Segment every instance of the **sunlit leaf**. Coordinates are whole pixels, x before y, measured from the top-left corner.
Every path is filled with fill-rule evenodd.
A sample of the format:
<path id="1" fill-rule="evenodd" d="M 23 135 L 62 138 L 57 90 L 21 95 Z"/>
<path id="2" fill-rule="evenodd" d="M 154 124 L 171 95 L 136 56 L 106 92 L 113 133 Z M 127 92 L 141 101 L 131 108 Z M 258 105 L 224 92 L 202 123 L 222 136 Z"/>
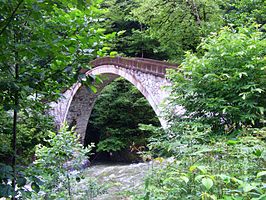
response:
<path id="1" fill-rule="evenodd" d="M 203 178 L 201 181 L 205 188 L 208 190 L 213 186 L 213 182 L 212 179 L 208 178 Z"/>

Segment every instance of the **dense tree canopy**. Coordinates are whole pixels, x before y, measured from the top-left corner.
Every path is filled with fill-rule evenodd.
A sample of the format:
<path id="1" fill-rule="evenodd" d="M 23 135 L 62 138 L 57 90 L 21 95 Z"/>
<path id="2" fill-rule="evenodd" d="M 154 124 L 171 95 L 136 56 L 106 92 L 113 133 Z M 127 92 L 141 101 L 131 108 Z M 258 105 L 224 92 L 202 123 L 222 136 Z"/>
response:
<path id="1" fill-rule="evenodd" d="M 97 22 L 102 11 L 98 9 L 98 2 L 94 1 L 87 5 L 80 4 L 75 1 L 71 2 L 59 1 L 55 4 L 44 1 L 4 1 L 1 6 L 1 31 L 0 40 L 1 44 L 0 69 L 1 74 L 0 81 L 0 94 L 1 110 L 7 111 L 13 108 L 17 113 L 19 110 L 27 116 L 32 115 L 33 110 L 43 112 L 42 109 L 48 105 L 42 103 L 57 99 L 62 89 L 70 86 L 80 78 L 79 70 L 82 68 L 88 68 L 88 62 L 92 59 L 96 57 L 97 53 L 104 46 L 105 37 L 102 30 Z"/>
<path id="2" fill-rule="evenodd" d="M 144 1 L 140 1 L 140 7 L 133 10 L 134 16 L 149 27 L 149 34 L 154 38 L 159 41 L 161 45 L 167 52 L 171 59 L 179 61 L 183 57 L 184 51 L 191 50 L 195 52 L 198 44 L 200 43 L 201 37 L 207 36 L 211 32 L 217 30 L 222 24 L 222 11 L 220 7 L 221 1 L 200 1 L 202 0 L 194 1 L 195 0 L 182 1 L 146 0 Z"/>
<path id="3" fill-rule="evenodd" d="M 132 12 L 134 9 L 138 8 L 140 3 L 137 1 L 127 0 L 123 1 L 119 0 L 109 0 L 103 2 L 103 7 L 108 8 L 108 12 L 104 15 L 106 19 L 105 24 L 107 33 L 118 32 L 118 37 L 114 40 L 113 47 L 119 54 L 132 57 L 139 57 L 152 58 L 160 60 L 168 59 L 168 53 L 161 48 L 160 42 L 156 39 L 154 39 L 147 29 L 148 29 L 147 24 L 143 23 L 134 16 Z"/>
<path id="4" fill-rule="evenodd" d="M 130 151 L 130 146 L 145 146 L 149 135 L 145 132 L 139 129 L 139 124 L 150 124 L 159 126 L 159 121 L 156 115 L 146 99 L 131 83 L 123 79 L 119 78 L 105 88 L 97 100 L 93 111 L 90 118 L 87 130 L 87 143 L 93 142 L 96 143 L 97 148 L 97 152 L 114 152 L 124 150 Z"/>
<path id="5" fill-rule="evenodd" d="M 226 10 L 225 19 L 227 23 L 232 24 L 238 26 L 245 26 L 248 24 L 256 22 L 258 24 L 265 25 L 266 21 L 265 22 L 266 17 L 265 8 L 266 10 L 266 5 L 265 1 L 261 0 L 252 1 L 248 0 L 243 0 L 239 1 L 233 0 L 234 1 L 229 1 L 226 6 Z"/>
<path id="6" fill-rule="evenodd" d="M 99 54 L 104 46 L 107 38 L 104 34 L 98 23 L 100 16 L 102 12 L 99 8 L 100 1 L 91 1 L 88 3 L 81 1 L 44 1 L 20 0 L 18 1 L 1 1 L 0 12 L 0 42 L 1 46 L 0 51 L 0 111 L 5 113 L 7 130 L 0 133 L 7 135 L 5 142 L 12 142 L 12 154 L 10 155 L 10 145 L 3 145 L 8 148 L 1 150 L 4 158 L 11 156 L 13 170 L 12 179 L 12 189 L 4 184 L 2 189 L 12 194 L 14 200 L 17 171 L 16 173 L 17 153 L 25 153 L 24 150 L 32 151 L 35 143 L 41 142 L 44 135 L 40 135 L 41 131 L 31 130 L 38 127 L 32 127 L 30 120 L 32 116 L 44 115 L 44 109 L 49 105 L 44 103 L 58 98 L 62 89 L 70 86 L 74 83 L 79 80 L 80 75 L 79 70 L 82 68 L 88 68 L 88 62 Z M 8 129 L 9 120 L 11 120 L 11 115 L 13 119 L 12 129 Z M 19 124 L 23 122 L 24 115 L 27 120 L 24 126 Z M 31 145 L 22 142 L 28 138 Z M 21 145 L 18 146 L 18 142 L 24 143 L 25 147 Z M 89 83 L 82 78 L 84 84 Z M 18 136 L 23 138 L 17 142 Z M 40 119 L 45 119 L 44 117 L 38 118 L 36 122 Z M 39 137 L 34 136 L 38 132 Z M 19 136 L 20 132 L 25 134 Z M 44 128 L 43 132 L 48 132 Z M 40 112 L 36 115 L 33 113 Z"/>
<path id="7" fill-rule="evenodd" d="M 262 127 L 265 119 L 266 101 L 266 74 L 265 67 L 266 43 L 264 39 L 264 34 L 254 27 L 250 28 L 240 28 L 235 32 L 229 28 L 225 28 L 218 33 L 211 36 L 202 43 L 201 46 L 205 52 L 202 57 L 188 53 L 181 66 L 177 72 L 170 73 L 169 77 L 173 84 L 172 91 L 172 99 L 174 104 L 179 104 L 184 106 L 186 110 L 186 116 L 204 121 L 212 125 L 214 129 L 225 129 L 229 132 L 244 126 Z"/>
<path id="8" fill-rule="evenodd" d="M 163 199 L 246 200 L 265 200 L 266 151 L 265 138 L 266 103 L 265 34 L 266 4 L 265 0 L 124 0 L 57 0 L 0 0 L 0 137 L 2 138 L 0 148 L 0 167 L 0 197 L 43 199 L 49 198 L 54 199 L 72 197 L 70 183 L 76 183 L 81 179 L 63 166 L 70 160 L 78 157 L 77 151 L 82 152 L 83 159 L 85 150 L 76 144 L 78 138 L 65 128 L 61 130 L 62 135 L 52 134 L 48 141 L 49 130 L 54 129 L 52 121 L 47 115 L 48 103 L 60 97 L 60 93 L 77 81 L 90 88 L 93 77 L 87 77 L 79 71 L 83 68 L 89 69 L 89 60 L 108 54 L 134 57 L 134 56 L 167 60 L 180 64 L 180 68 L 168 72 L 168 78 L 172 82 L 169 102 L 173 108 L 177 105 L 183 106 L 187 112 L 182 116 L 176 116 L 173 109 L 169 111 L 169 129 L 164 131 L 151 125 L 143 125 L 139 129 L 139 124 L 159 124 L 151 108 L 141 94 L 127 81 L 118 79 L 105 88 L 97 101 L 88 126 L 87 143 L 94 141 L 98 144 L 97 151 L 112 152 L 128 149 L 130 145 L 143 145 L 147 158 L 162 162 L 167 157 L 171 156 L 172 161 L 159 169 L 153 169 L 152 174 L 147 177 L 141 194 L 133 194 L 135 199 Z M 25 170 L 26 166 L 34 160 L 35 171 Z M 34 156 L 34 149 L 37 144 L 46 145 L 38 149 Z M 31 184 L 32 192 L 26 189 Z"/>
<path id="9" fill-rule="evenodd" d="M 104 37 L 101 30 L 96 23 L 99 12 L 96 2 L 91 2 L 91 6 L 81 10 L 77 8 L 75 1 L 71 2 L 59 1 L 55 4 L 44 1 L 22 1 L 16 2 L 5 1 L 1 7 L 1 56 L 1 101 L 7 109 L 13 104 L 12 97 L 15 91 L 19 91 L 20 107 L 27 101 L 38 102 L 34 99 L 43 100 L 47 100 L 60 92 L 60 88 L 70 86 L 77 78 L 79 69 L 88 67 L 88 61 L 95 57 L 99 48 L 103 46 Z M 15 72 L 17 67 L 17 77 Z M 35 104 L 26 104 L 28 106 Z M 31 99 L 26 97 L 32 96 Z"/>

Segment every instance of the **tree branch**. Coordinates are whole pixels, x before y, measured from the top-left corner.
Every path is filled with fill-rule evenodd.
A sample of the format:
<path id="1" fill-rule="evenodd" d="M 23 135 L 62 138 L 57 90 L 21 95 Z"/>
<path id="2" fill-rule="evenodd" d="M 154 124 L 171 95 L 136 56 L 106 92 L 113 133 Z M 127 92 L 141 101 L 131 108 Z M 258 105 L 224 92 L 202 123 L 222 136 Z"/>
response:
<path id="1" fill-rule="evenodd" d="M 11 22 L 13 19 L 19 7 L 23 2 L 25 0 L 20 0 L 16 7 L 13 11 L 11 15 L 8 19 L 7 23 L 6 24 L 2 29 L 0 32 L 0 35 L 2 35 L 2 34 Z"/>
<path id="2" fill-rule="evenodd" d="M 191 9 L 191 13 L 195 18 L 197 25 L 200 25 L 201 23 L 201 21 L 197 6 L 195 2 L 193 1 L 195 0 L 186 0 L 186 1 L 188 5 Z"/>

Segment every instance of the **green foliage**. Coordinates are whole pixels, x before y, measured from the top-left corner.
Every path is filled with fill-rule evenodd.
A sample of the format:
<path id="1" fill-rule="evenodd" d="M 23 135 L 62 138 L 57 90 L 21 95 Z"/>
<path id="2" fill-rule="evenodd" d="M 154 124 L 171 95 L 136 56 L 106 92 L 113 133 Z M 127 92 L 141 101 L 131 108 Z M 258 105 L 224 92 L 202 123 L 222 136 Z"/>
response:
<path id="1" fill-rule="evenodd" d="M 20 112 L 18 121 L 19 121 L 17 137 L 18 159 L 18 164 L 22 165 L 26 165 L 30 163 L 34 158 L 35 146 L 38 144 L 45 144 L 44 139 L 48 137 L 47 130 L 53 128 L 53 122 L 49 117 L 39 113 L 38 111 L 33 111 L 25 113 Z M 2 138 L 0 150 L 0 155 L 1 159 L 7 163 L 11 163 L 10 156 L 12 153 L 11 141 L 12 137 L 11 133 L 12 131 L 12 117 L 11 113 L 0 109 L 0 125 L 1 123 L 0 137 Z"/>
<path id="2" fill-rule="evenodd" d="M 46 139 L 46 146 L 39 144 L 36 150 L 36 160 L 27 168 L 23 167 L 17 168 L 16 183 L 17 188 L 16 191 L 16 197 L 24 199 L 57 199 L 61 197 L 74 196 L 73 188 L 82 178 L 82 172 L 83 166 L 92 147 L 85 148 L 79 143 L 79 139 L 74 131 L 67 131 L 68 127 L 64 126 L 58 133 L 49 132 L 50 139 Z M 0 164 L 0 197 L 9 197 L 15 193 L 10 181 L 13 179 L 14 175 L 12 167 L 4 164 Z"/>
<path id="3" fill-rule="evenodd" d="M 10 184 L 7 182 L 13 178 L 13 170 L 11 166 L 0 163 L 0 198 L 3 197 L 7 197 L 11 196 L 14 191 Z"/>
<path id="4" fill-rule="evenodd" d="M 0 150 L 0 156 L 2 160 L 5 160 L 12 152 L 10 145 L 11 145 L 11 134 L 10 134 L 12 130 L 12 118 L 11 113 L 9 116 L 9 113 L 5 112 L 1 109 L 0 112 L 0 127 L 1 125 L 0 133 L 0 137 L 2 138 Z"/>
<path id="5" fill-rule="evenodd" d="M 37 159 L 34 161 L 33 166 L 29 169 L 28 173 L 34 174 L 40 178 L 42 183 L 40 185 L 35 182 L 32 182 L 32 186 L 36 194 L 33 194 L 33 198 L 38 199 L 58 199 L 66 197 L 72 198 L 72 188 L 76 181 L 80 181 L 80 176 L 82 168 L 83 162 L 87 160 L 91 147 L 83 148 L 82 144 L 80 144 L 79 139 L 76 134 L 72 131 L 67 131 L 68 127 L 64 126 L 59 132 L 58 134 L 51 132 L 49 133 L 50 139 L 47 140 L 47 146 L 39 145 L 36 150 L 36 155 Z"/>
<path id="6" fill-rule="evenodd" d="M 266 98 L 266 76 L 265 63 L 266 65 L 265 55 L 266 43 L 264 39 L 264 34 L 255 28 L 241 28 L 234 30 L 227 28 L 222 29 L 218 34 L 214 34 L 208 38 L 204 40 L 200 46 L 204 51 L 204 56 L 198 56 L 195 54 L 187 53 L 186 58 L 178 70 L 169 72 L 169 77 L 172 83 L 172 95 L 171 100 L 173 105 L 182 105 L 186 110 L 185 116 L 191 119 L 198 119 L 205 123 L 210 124 L 213 130 L 217 130 L 230 132 L 243 126 L 261 127 L 265 120 Z"/>
<path id="7" fill-rule="evenodd" d="M 117 51 L 120 55 L 124 55 L 132 57 L 141 57 L 159 59 L 167 59 L 169 54 L 161 48 L 159 41 L 151 37 L 151 34 L 147 30 L 147 26 L 139 21 L 137 17 L 133 16 L 132 11 L 136 8 L 140 6 L 138 1 L 134 0 L 128 0 L 124 1 L 118 0 L 110 0 L 102 2 L 102 7 L 109 9 L 104 15 L 107 19 L 104 23 L 107 28 L 106 29 L 107 33 L 118 32 L 117 37 L 113 41 L 113 49 Z"/>
<path id="8" fill-rule="evenodd" d="M 11 132 L 5 131 L 7 136 L 5 140 L 4 156 L 12 159 L 12 165 L 14 173 L 12 183 L 15 191 L 16 179 L 16 170 L 17 154 L 25 156 L 24 153 L 28 154 L 34 144 L 39 143 L 45 135 L 41 136 L 42 132 L 46 133 L 46 128 L 40 121 L 44 122 L 44 110 L 48 108 L 48 102 L 56 100 L 60 95 L 63 89 L 69 87 L 78 81 L 87 86 L 91 83 L 92 78 L 80 73 L 80 68 L 89 68 L 88 63 L 98 55 L 104 55 L 102 48 L 106 46 L 106 41 L 113 36 L 105 35 L 103 30 L 97 23 L 103 11 L 99 9 L 100 0 L 86 1 L 66 0 L 52 1 L 20 0 L 11 1 L 2 0 L 0 10 L 0 80 L 0 104 L 1 114 L 3 109 L 9 113 L 12 109 L 14 114 L 6 114 L 12 116 L 13 126 Z M 6 119 L 3 127 L 8 127 L 10 122 Z M 38 113 L 33 116 L 34 121 L 29 120 L 31 113 Z M 10 142 L 12 137 L 12 153 L 7 142 Z M 13 193 L 13 198 L 18 194 Z M 22 120 L 28 121 L 25 124 Z M 40 130 L 42 126 L 45 130 Z M 19 136 L 24 138 L 20 140 Z M 18 117 L 19 110 L 21 112 Z"/>
<path id="9" fill-rule="evenodd" d="M 139 123 L 159 125 L 159 122 L 154 112 L 147 101 L 138 90 L 129 82 L 123 79 L 117 79 L 105 88 L 104 89 L 98 98 L 91 116 L 87 131 L 87 143 L 94 142 L 99 142 L 97 145 L 97 151 L 115 152 L 127 148 L 134 143 L 140 145 L 145 145 L 148 134 L 144 131 L 139 130 L 138 125 Z M 93 141 L 94 137 L 99 137 L 99 141 Z"/>
<path id="10" fill-rule="evenodd" d="M 58 97 L 60 90 L 73 84 L 77 80 L 80 68 L 88 68 L 88 62 L 97 55 L 97 50 L 102 47 L 105 39 L 103 33 L 96 23 L 99 13 L 97 7 L 97 1 L 91 1 L 90 6 L 83 10 L 79 10 L 74 1 L 67 2 L 58 0 L 57 4 L 47 3 L 44 1 L 29 1 L 23 1 L 15 13 L 15 19 L 8 23 L 10 13 L 15 9 L 17 2 L 4 1 L 1 7 L 1 15 L 2 21 L 0 29 L 4 31 L 0 35 L 1 50 L 0 65 L 1 76 L 0 81 L 1 86 L 0 101 L 8 111 L 13 105 L 13 98 L 15 91 L 19 91 L 20 107 L 33 107 L 41 104 L 36 102 L 44 101 Z M 19 69 L 19 77 L 16 79 L 14 73 L 16 64 Z"/>
<path id="11" fill-rule="evenodd" d="M 147 102 L 129 83 L 119 80 L 108 86 L 100 97 L 93 112 L 89 129 L 99 135 L 98 151 L 116 152 L 132 145 L 147 145 L 146 137 L 152 135 L 149 139 L 149 151 L 144 155 L 151 159 L 151 152 L 158 162 L 163 160 L 162 156 L 173 156 L 172 160 L 155 170 L 147 177 L 143 194 L 135 199 L 188 199 L 261 200 L 266 198 L 265 193 L 265 127 L 266 91 L 265 46 L 265 0 L 216 1 L 204 0 L 169 1 L 159 0 L 135 0 L 131 1 L 109 0 L 104 2 L 100 0 L 87 1 L 65 0 L 54 1 L 18 0 L 14 1 L 2 0 L 0 10 L 0 136 L 2 140 L 0 148 L 0 159 L 7 163 L 11 162 L 10 155 L 20 156 L 18 164 L 26 164 L 33 159 L 32 154 L 35 145 L 40 144 L 36 151 L 37 159 L 29 170 L 19 169 L 14 174 L 14 169 L 5 164 L 0 164 L 0 198 L 13 196 L 26 199 L 63 199 L 78 195 L 78 199 L 93 198 L 106 190 L 91 180 L 85 183 L 81 173 L 77 172 L 88 150 L 82 148 L 75 134 L 64 127 L 58 135 L 50 132 L 50 139 L 44 141 L 52 125 L 50 119 L 43 116 L 47 103 L 58 98 L 61 91 L 70 86 L 77 80 L 94 90 L 90 83 L 94 78 L 80 74 L 80 68 L 88 68 L 89 61 L 97 56 L 103 56 L 114 49 L 128 56 L 137 56 L 181 61 L 186 50 L 198 53 L 187 53 L 183 62 L 178 70 L 169 72 L 169 77 L 172 82 L 171 106 L 181 105 L 187 110 L 182 118 L 171 115 L 172 128 L 166 133 L 149 125 L 142 125 L 138 129 L 138 124 L 159 124 Z M 11 111 L 18 112 L 17 127 L 17 152 L 11 147 L 12 119 L 14 115 Z M 239 28 L 233 29 L 225 28 L 216 34 L 214 33 L 200 44 L 202 38 L 219 29 L 224 24 Z M 80 188 L 76 189 L 80 182 L 89 189 L 84 192 Z M 257 27 L 242 28 L 254 22 L 258 23 Z M 16 179 L 16 192 L 10 182 Z M 107 41 L 112 41 L 114 46 L 107 45 Z M 217 132 L 228 134 L 217 136 Z M 29 193 L 28 186 L 34 191 Z M 118 53 L 111 52 L 112 57 Z M 104 23 L 105 29 L 101 28 Z"/>
<path id="12" fill-rule="evenodd" d="M 113 152 L 120 151 L 126 147 L 127 147 L 127 144 L 123 141 L 120 140 L 122 139 L 115 136 L 112 136 L 112 137 L 104 139 L 105 140 L 100 141 L 97 145 L 97 152 Z"/>
<path id="13" fill-rule="evenodd" d="M 220 7 L 221 1 L 192 0 L 184 1 L 145 0 L 140 0 L 140 6 L 133 10 L 134 16 L 142 23 L 148 26 L 149 33 L 152 37 L 160 42 L 160 48 L 165 49 L 165 50 L 172 60 L 178 60 L 178 63 L 182 59 L 184 52 L 188 50 L 196 51 L 196 48 L 200 42 L 201 37 L 207 36 L 211 32 L 217 30 L 222 24 L 222 11 Z"/>
<path id="14" fill-rule="evenodd" d="M 257 0 L 253 1 L 247 0 L 235 0 L 231 1 L 228 1 L 228 2 L 225 7 L 226 10 L 225 19 L 227 23 L 239 26 L 241 26 L 254 23 L 255 22 L 262 25 L 265 25 L 265 21 L 266 15 L 265 11 L 266 7 L 266 2 L 263 0 Z"/>
<path id="15" fill-rule="evenodd" d="M 153 132 L 152 136 L 148 140 L 149 151 L 143 155 L 155 158 L 155 162 L 161 162 L 160 167 L 154 168 L 146 178 L 142 195 L 134 195 L 134 199 L 166 199 L 241 200 L 251 200 L 265 199 L 265 165 L 266 161 L 265 128 L 266 91 L 265 50 L 265 33 L 261 29 L 260 25 L 254 25 L 248 28 L 244 27 L 235 29 L 225 28 L 203 40 L 197 50 L 197 54 L 188 52 L 179 69 L 170 71 L 168 75 L 172 83 L 169 109 L 171 129 L 166 133 L 149 126 L 142 126 L 141 129 Z M 239 15 L 238 23 L 252 13 L 261 11 L 255 9 L 254 12 L 244 11 L 243 0 L 238 5 L 244 14 Z M 186 111 L 181 118 L 171 111 L 178 105 L 184 107 Z M 159 22 L 151 16 L 150 21 Z M 163 157 L 172 157 L 163 161 Z"/>
<path id="16" fill-rule="evenodd" d="M 135 195 L 135 199 L 193 199 L 215 200 L 220 199 L 228 200 L 265 199 L 265 165 L 266 161 L 265 128 L 261 129 L 256 129 L 244 130 L 237 135 L 225 136 L 210 136 L 209 132 L 209 128 L 198 123 L 184 123 L 177 131 L 154 138 L 150 146 L 152 153 L 156 155 L 159 147 L 160 152 L 167 152 L 167 156 L 172 156 L 172 159 L 166 159 L 159 167 L 155 167 L 146 178 L 143 195 Z M 160 161 L 165 160 L 161 158 L 154 159 Z"/>

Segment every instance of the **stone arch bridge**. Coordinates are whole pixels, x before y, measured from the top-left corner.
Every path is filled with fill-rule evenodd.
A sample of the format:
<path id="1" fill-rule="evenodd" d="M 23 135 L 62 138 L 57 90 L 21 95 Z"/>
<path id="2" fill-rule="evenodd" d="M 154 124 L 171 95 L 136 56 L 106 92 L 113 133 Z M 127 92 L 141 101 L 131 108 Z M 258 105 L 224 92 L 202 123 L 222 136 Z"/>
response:
<path id="1" fill-rule="evenodd" d="M 76 83 L 69 89 L 64 92 L 62 97 L 58 101 L 51 104 L 50 114 L 54 116 L 55 122 L 58 128 L 64 121 L 68 122 L 68 124 L 76 126 L 76 131 L 80 136 L 81 141 L 84 142 L 88 122 L 90 115 L 98 96 L 103 88 L 118 77 L 123 77 L 134 85 L 143 95 L 146 98 L 158 117 L 162 127 L 166 127 L 167 124 L 163 117 L 162 108 L 162 104 L 169 95 L 169 92 L 168 92 L 162 88 L 170 84 L 170 83 L 165 76 L 167 69 L 174 69 L 178 66 L 166 62 L 149 59 L 140 58 L 104 57 L 95 60 L 90 63 L 93 67 L 92 69 L 85 72 L 86 75 L 99 75 L 103 82 L 96 85 L 97 91 L 96 93 L 91 91 L 80 83 Z"/>

